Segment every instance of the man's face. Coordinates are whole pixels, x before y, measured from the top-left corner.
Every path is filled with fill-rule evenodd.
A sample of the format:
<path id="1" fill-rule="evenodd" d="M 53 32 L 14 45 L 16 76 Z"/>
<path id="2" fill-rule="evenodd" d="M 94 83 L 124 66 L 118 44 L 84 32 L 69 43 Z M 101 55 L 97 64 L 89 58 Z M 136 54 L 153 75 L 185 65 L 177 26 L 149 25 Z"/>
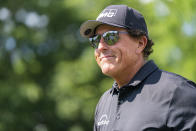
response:
<path id="1" fill-rule="evenodd" d="M 107 45 L 104 41 L 102 37 L 101 39 L 97 49 L 95 49 L 95 52 L 94 52 L 96 60 L 101 69 L 104 74 L 109 76 L 114 77 L 121 75 L 122 75 L 123 72 L 125 72 L 133 70 L 137 62 L 139 55 L 141 55 L 141 52 L 138 53 L 138 40 L 131 37 L 127 34 L 123 33 L 121 34 L 120 32 L 119 36 L 119 40 L 113 45 Z M 126 31 L 126 30 L 122 28 L 114 27 L 106 25 L 102 25 L 98 27 L 96 31 L 96 34 L 102 34 L 108 31 Z"/>

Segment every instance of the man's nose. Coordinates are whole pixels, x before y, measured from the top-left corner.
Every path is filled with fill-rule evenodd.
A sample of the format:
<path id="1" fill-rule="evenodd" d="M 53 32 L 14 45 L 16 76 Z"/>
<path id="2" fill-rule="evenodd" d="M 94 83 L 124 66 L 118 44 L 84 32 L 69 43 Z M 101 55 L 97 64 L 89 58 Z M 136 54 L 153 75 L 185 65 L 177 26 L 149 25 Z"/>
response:
<path id="1" fill-rule="evenodd" d="M 104 40 L 102 36 L 98 46 L 98 50 L 104 50 L 108 48 L 108 46 L 106 42 Z"/>

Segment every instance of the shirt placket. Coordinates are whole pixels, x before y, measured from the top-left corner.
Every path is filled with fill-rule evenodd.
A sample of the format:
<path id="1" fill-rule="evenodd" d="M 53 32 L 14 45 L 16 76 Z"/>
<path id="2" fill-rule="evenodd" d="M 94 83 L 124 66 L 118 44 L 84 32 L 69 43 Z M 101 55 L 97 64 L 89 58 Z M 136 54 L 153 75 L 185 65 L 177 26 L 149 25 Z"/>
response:
<path id="1" fill-rule="evenodd" d="M 124 99 L 124 95 L 125 89 L 123 88 L 118 91 L 117 100 L 117 104 L 115 116 L 114 124 L 113 128 L 114 127 L 113 131 L 120 131 L 118 126 L 116 125 L 118 125 L 117 122 L 118 124 L 121 116 L 120 111 L 120 110 L 122 103 L 123 105 Z"/>

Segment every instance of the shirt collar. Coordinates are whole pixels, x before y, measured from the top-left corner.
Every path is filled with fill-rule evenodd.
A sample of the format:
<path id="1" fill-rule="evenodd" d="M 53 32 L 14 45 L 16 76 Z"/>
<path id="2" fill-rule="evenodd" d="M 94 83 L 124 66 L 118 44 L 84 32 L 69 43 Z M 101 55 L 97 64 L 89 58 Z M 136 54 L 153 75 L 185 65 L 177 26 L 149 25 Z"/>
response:
<path id="1" fill-rule="evenodd" d="M 136 87 L 138 85 L 153 72 L 158 69 L 157 65 L 152 61 L 154 60 L 151 60 L 149 61 L 143 65 L 140 69 L 130 81 L 130 82 L 122 87 L 120 88 L 129 87 Z M 115 93 L 116 91 L 116 94 L 119 90 L 118 85 L 115 81 L 112 87 L 113 89 L 113 93 Z"/>

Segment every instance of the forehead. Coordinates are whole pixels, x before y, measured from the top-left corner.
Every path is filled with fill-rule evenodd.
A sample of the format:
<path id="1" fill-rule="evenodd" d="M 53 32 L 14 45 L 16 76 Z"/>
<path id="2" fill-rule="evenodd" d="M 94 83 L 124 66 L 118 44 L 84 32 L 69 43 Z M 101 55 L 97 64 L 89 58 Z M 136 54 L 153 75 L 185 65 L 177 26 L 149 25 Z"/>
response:
<path id="1" fill-rule="evenodd" d="M 99 26 L 98 26 L 95 32 L 95 34 L 102 34 L 107 31 L 126 31 L 126 29 L 118 27 L 111 26 L 109 25 L 104 24 Z"/>

